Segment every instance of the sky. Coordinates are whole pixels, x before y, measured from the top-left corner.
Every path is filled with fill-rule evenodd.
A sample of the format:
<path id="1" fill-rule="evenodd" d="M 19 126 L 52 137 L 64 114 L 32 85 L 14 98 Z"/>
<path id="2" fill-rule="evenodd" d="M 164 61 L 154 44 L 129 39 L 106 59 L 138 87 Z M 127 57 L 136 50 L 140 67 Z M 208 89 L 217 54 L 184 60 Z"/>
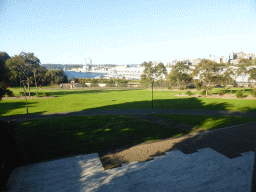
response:
<path id="1" fill-rule="evenodd" d="M 40 59 L 41 64 L 82 64 L 89 63 L 89 56 L 92 60 L 92 64 L 115 64 L 119 65 L 132 64 L 139 64 L 150 61 L 160 61 L 165 64 L 175 59 L 188 58 L 208 58 L 210 54 L 217 56 L 226 56 L 231 52 L 251 52 L 256 53 L 256 0 L 193 0 L 100 0 L 46 0 L 42 1 L 34 0 L 0 0 L 0 51 L 6 52 L 11 56 L 18 55 L 23 51 L 27 53 L 31 52 Z"/>

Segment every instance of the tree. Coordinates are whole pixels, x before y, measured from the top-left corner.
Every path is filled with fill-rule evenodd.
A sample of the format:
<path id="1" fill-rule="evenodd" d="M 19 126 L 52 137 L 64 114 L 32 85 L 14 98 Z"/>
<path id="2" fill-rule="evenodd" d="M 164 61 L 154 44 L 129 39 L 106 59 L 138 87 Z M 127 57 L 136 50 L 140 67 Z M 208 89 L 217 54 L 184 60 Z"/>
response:
<path id="1" fill-rule="evenodd" d="M 40 66 L 36 66 L 38 67 L 34 67 L 32 71 L 33 71 L 34 77 L 33 75 L 33 80 L 35 83 L 36 89 L 36 93 L 38 96 L 37 86 L 39 82 L 40 81 L 44 78 L 46 73 L 47 73 L 48 70 L 44 67 Z"/>
<path id="2" fill-rule="evenodd" d="M 253 68 L 248 71 L 248 72 L 250 76 L 248 80 L 251 81 L 249 80 L 254 80 L 254 87 L 253 87 L 255 90 L 256 80 L 256 68 Z"/>
<path id="3" fill-rule="evenodd" d="M 4 95 L 8 92 L 8 89 L 7 88 L 9 84 L 8 71 L 5 66 L 5 64 L 3 60 L 1 58 L 0 61 L 0 101 Z"/>
<path id="4" fill-rule="evenodd" d="M 16 78 L 19 77 L 21 80 L 24 76 L 27 80 L 29 92 L 29 97 L 30 95 L 30 88 L 31 78 L 34 76 L 33 69 L 38 68 L 40 64 L 40 60 L 35 56 L 34 57 L 34 53 L 29 53 L 21 52 L 20 54 L 8 59 L 6 62 L 7 67 L 10 69 L 10 73 Z"/>
<path id="5" fill-rule="evenodd" d="M 64 83 L 68 81 L 67 78 L 67 77 L 63 70 L 58 70 L 54 69 L 56 70 L 48 70 L 45 75 L 45 76 L 47 83 L 52 84 L 57 84 Z"/>
<path id="6" fill-rule="evenodd" d="M 189 66 L 186 65 L 186 64 L 179 62 L 174 66 L 172 66 L 172 69 L 168 76 L 168 79 L 169 81 L 172 85 L 176 83 L 179 87 L 180 89 L 180 85 L 183 85 L 185 89 L 186 87 L 186 85 L 192 81 L 192 77 L 188 74 L 189 70 Z"/>
<path id="7" fill-rule="evenodd" d="M 0 59 L 5 63 L 7 59 L 12 58 L 5 52 L 0 52 Z"/>
<path id="8" fill-rule="evenodd" d="M 163 63 L 159 63 L 158 65 L 154 67 L 152 66 L 152 62 L 146 63 L 148 62 L 145 62 L 141 65 L 145 67 L 144 72 L 143 70 L 143 75 L 147 76 L 145 77 L 150 77 L 152 80 L 153 75 L 154 76 L 157 78 L 161 77 L 163 75 L 167 75 L 167 71 L 166 68 Z"/>
<path id="9" fill-rule="evenodd" d="M 221 81 L 224 87 L 224 94 L 225 92 L 225 88 L 228 83 L 230 84 L 230 81 L 233 81 L 232 76 L 233 75 L 234 75 L 233 69 L 232 71 L 230 68 L 227 68 L 223 75 L 223 79 Z M 230 89 L 230 95 L 232 92 L 232 86 Z"/>
<path id="10" fill-rule="evenodd" d="M 245 91 L 245 80 L 244 80 L 246 75 L 248 74 L 248 70 L 246 66 L 247 65 L 240 64 L 239 63 L 238 68 L 239 66 L 238 75 L 242 76 L 243 82 L 243 94 Z"/>
<path id="11" fill-rule="evenodd" d="M 167 75 L 167 71 L 166 68 L 163 63 L 159 63 L 155 68 L 155 74 L 157 78 L 158 78 L 163 75 Z"/>
<path id="12" fill-rule="evenodd" d="M 206 87 L 206 97 L 208 94 L 208 90 L 210 85 L 220 72 L 221 68 L 222 65 L 219 64 L 210 60 L 203 59 L 196 67 L 193 71 L 193 75 L 195 76 L 199 75 L 200 79 L 204 82 L 204 84 Z"/>

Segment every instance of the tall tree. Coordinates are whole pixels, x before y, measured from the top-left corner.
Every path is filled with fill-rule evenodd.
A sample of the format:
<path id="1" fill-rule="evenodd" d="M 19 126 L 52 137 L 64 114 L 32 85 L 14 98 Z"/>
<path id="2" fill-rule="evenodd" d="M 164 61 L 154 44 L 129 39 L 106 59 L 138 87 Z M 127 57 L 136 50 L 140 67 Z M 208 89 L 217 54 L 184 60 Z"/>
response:
<path id="1" fill-rule="evenodd" d="M 7 88 L 10 82 L 8 76 L 8 70 L 6 69 L 4 61 L 1 58 L 0 61 L 0 101 L 4 95 L 8 92 L 8 88 Z"/>
<path id="2" fill-rule="evenodd" d="M 247 66 L 243 64 L 239 64 L 238 67 L 239 67 L 238 74 L 238 75 L 242 77 L 242 79 L 243 83 L 242 81 L 243 87 L 243 94 L 245 91 L 245 85 L 246 81 L 245 83 L 245 78 L 248 73 L 248 67 Z"/>
<path id="3" fill-rule="evenodd" d="M 171 84 L 172 84 L 176 83 L 180 90 L 180 86 L 183 85 L 185 89 L 186 87 L 186 85 L 192 81 L 192 77 L 188 74 L 189 70 L 189 66 L 181 62 L 177 62 L 176 65 L 172 66 L 171 71 L 168 76 L 168 79 Z"/>
<path id="4" fill-rule="evenodd" d="M 34 53 L 28 53 L 22 52 L 18 55 L 15 55 L 15 56 L 11 58 L 6 61 L 6 65 L 10 70 L 11 74 L 15 77 L 21 77 L 19 78 L 25 77 L 27 80 L 29 92 L 29 97 L 30 95 L 30 88 L 31 78 L 34 76 L 33 69 L 38 68 L 40 64 L 40 60 L 35 56 L 34 57 Z"/>
<path id="5" fill-rule="evenodd" d="M 11 58 L 8 53 L 4 52 L 0 52 L 0 59 L 5 63 L 7 59 Z"/>
<path id="6" fill-rule="evenodd" d="M 248 72 L 250 76 L 248 80 L 250 81 L 253 80 L 254 81 L 253 85 L 254 84 L 253 88 L 255 89 L 256 81 L 256 68 L 253 68 L 248 71 Z"/>
<path id="7" fill-rule="evenodd" d="M 164 76 L 162 75 L 167 75 L 167 72 L 166 68 L 163 63 L 159 63 L 155 68 L 155 74 L 157 78 Z"/>
<path id="8" fill-rule="evenodd" d="M 225 90 L 226 84 L 227 84 L 234 81 L 232 77 L 234 75 L 234 71 L 229 68 L 227 68 L 224 73 L 223 76 L 222 82 L 224 86 L 224 92 L 225 94 Z M 230 89 L 230 95 L 232 92 L 232 86 Z"/>
<path id="9" fill-rule="evenodd" d="M 210 60 L 203 59 L 195 68 L 193 72 L 194 77 L 195 76 L 199 75 L 200 79 L 204 82 L 204 84 L 206 87 L 206 97 L 208 94 L 208 90 L 211 83 L 212 85 L 213 80 L 216 79 L 217 76 L 221 70 L 221 66 L 223 66 L 219 64 Z"/>

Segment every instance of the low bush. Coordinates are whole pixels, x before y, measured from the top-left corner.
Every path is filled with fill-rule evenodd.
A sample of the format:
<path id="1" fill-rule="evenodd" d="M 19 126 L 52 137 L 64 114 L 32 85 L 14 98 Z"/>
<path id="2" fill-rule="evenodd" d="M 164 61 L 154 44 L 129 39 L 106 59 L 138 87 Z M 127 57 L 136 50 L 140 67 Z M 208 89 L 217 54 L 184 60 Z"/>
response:
<path id="1" fill-rule="evenodd" d="M 49 96 L 51 95 L 47 92 L 44 92 L 42 96 L 44 97 Z"/>
<path id="2" fill-rule="evenodd" d="M 7 88 L 6 93 L 7 97 L 14 97 L 14 95 L 12 91 L 8 89 Z"/>
<path id="3" fill-rule="evenodd" d="M 190 96 L 192 95 L 191 91 L 187 90 L 189 91 L 186 91 L 186 94 Z"/>
<path id="4" fill-rule="evenodd" d="M 202 96 L 206 96 L 206 90 L 204 90 L 200 93 Z"/>
<path id="5" fill-rule="evenodd" d="M 256 90 L 255 89 L 251 91 L 251 95 L 254 97 L 256 97 Z"/>
<path id="6" fill-rule="evenodd" d="M 171 87 L 169 85 L 167 89 L 171 90 Z"/>
<path id="7" fill-rule="evenodd" d="M 34 96 L 36 94 L 34 92 L 30 92 L 30 96 Z M 25 96 L 24 92 L 20 92 L 20 96 Z M 26 96 L 29 96 L 29 92 L 26 92 Z"/>
<path id="8" fill-rule="evenodd" d="M 239 98 L 243 98 L 243 94 L 241 90 L 238 90 L 236 93 L 236 97 Z"/>
<path id="9" fill-rule="evenodd" d="M 224 90 L 221 90 L 219 91 L 218 92 L 219 95 L 224 95 Z"/>

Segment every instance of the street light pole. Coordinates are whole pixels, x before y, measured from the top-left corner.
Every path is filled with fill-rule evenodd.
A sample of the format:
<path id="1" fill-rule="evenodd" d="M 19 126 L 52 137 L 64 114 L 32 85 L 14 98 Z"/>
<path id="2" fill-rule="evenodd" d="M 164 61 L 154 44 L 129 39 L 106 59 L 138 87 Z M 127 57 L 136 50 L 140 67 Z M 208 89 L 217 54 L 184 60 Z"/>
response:
<path id="1" fill-rule="evenodd" d="M 27 101 L 25 87 L 25 82 L 24 84 L 25 80 L 22 80 L 23 83 L 24 93 L 26 101 L 26 110 L 28 115 L 28 110 Z"/>
<path id="2" fill-rule="evenodd" d="M 153 88 L 154 78 L 152 78 L 152 110 L 153 108 Z"/>

